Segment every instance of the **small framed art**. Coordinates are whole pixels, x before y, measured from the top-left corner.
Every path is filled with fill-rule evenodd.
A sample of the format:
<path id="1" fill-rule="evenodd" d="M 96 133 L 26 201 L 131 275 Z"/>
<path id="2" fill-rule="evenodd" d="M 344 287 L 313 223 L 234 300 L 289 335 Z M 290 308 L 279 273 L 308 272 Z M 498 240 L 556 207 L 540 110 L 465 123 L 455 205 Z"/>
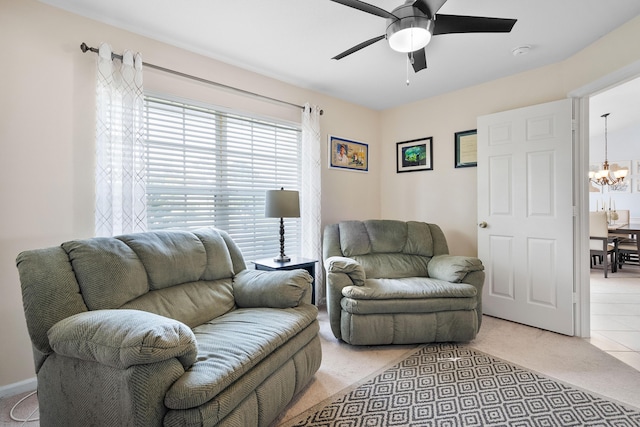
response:
<path id="1" fill-rule="evenodd" d="M 397 143 L 397 173 L 429 170 L 433 170 L 433 137 L 428 137 L 426 138 L 416 139 Z"/>
<path id="2" fill-rule="evenodd" d="M 455 168 L 472 167 L 477 167 L 477 130 L 475 129 L 455 133 Z"/>
<path id="3" fill-rule="evenodd" d="M 329 136 L 329 168 L 367 172 L 368 170 L 368 144 L 345 139 L 333 136 Z"/>

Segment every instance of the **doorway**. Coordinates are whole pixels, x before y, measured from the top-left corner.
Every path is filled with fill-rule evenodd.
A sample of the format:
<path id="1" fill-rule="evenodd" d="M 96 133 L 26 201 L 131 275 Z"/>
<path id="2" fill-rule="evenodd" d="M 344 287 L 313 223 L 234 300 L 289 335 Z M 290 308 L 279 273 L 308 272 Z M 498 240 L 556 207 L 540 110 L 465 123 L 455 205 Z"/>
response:
<path id="1" fill-rule="evenodd" d="M 589 202 L 589 183 L 587 179 L 590 161 L 589 154 L 589 104 L 590 97 L 603 92 L 618 85 L 640 77 L 640 61 L 635 62 L 612 73 L 596 80 L 569 93 L 568 97 L 574 100 L 574 119 L 577 124 L 574 129 L 576 136 L 575 154 L 573 167 L 574 171 L 574 202 L 575 210 L 574 263 L 575 273 L 574 290 L 576 335 L 587 339 L 591 333 L 590 306 L 591 301 L 590 286 L 589 243 L 589 226 L 588 222 Z"/>
<path id="2" fill-rule="evenodd" d="M 589 170 L 600 169 L 606 158 L 612 170 L 619 168 L 627 168 L 628 172 L 625 185 L 604 188 L 594 185 L 589 186 L 589 211 L 606 209 L 617 214 L 613 218 L 620 217 L 640 220 L 640 146 L 637 142 L 640 138 L 640 76 L 615 85 L 589 97 Z M 603 271 L 594 269 L 590 270 L 590 341 L 597 347 L 628 364 L 640 370 L 640 266 L 628 265 L 604 279 Z M 605 127 L 604 114 L 609 114 L 606 118 L 607 131 L 605 136 Z"/>

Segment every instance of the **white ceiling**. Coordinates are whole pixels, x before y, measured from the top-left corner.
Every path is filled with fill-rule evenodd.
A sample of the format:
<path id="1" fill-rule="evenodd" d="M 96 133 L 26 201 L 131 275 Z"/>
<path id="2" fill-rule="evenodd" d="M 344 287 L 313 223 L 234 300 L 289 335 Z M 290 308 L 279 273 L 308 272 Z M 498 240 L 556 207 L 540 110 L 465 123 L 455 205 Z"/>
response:
<path id="1" fill-rule="evenodd" d="M 407 62 L 406 55 L 391 51 L 385 39 L 337 62 L 331 57 L 365 40 L 384 34 L 386 27 L 385 19 L 327 0 L 191 0 L 187 1 L 163 0 L 40 0 L 45 3 L 170 44 L 287 82 L 377 110 L 382 110 L 564 60 L 622 24 L 640 14 L 640 0 L 448 0 L 438 13 L 513 18 L 518 20 L 510 34 L 452 34 L 435 36 L 427 48 L 428 69 L 415 73 L 409 68 L 410 86 L 406 85 Z M 403 0 L 369 0 L 370 3 L 389 11 L 400 5 Z M 531 50 L 527 55 L 513 56 L 512 49 L 523 45 L 531 45 Z M 160 59 L 153 64 L 164 65 Z"/>
<path id="2" fill-rule="evenodd" d="M 601 116 L 606 113 L 610 114 L 607 120 L 607 124 L 608 132 L 614 132 L 632 126 L 638 126 L 640 123 L 640 78 L 635 78 L 591 97 L 589 104 L 589 112 L 590 134 L 592 138 L 598 138 L 604 134 L 604 120 Z"/>

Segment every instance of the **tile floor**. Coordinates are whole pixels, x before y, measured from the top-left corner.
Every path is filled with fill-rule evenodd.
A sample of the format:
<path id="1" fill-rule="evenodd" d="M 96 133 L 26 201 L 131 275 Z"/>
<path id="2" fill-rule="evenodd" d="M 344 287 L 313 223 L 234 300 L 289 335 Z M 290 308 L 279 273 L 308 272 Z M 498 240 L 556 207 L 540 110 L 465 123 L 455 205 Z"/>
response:
<path id="1" fill-rule="evenodd" d="M 603 276 L 602 271 L 592 270 L 591 275 L 591 338 L 587 340 L 597 347 L 638 370 L 640 370 L 640 266 L 627 265 L 621 270 L 608 276 L 607 280 Z"/>

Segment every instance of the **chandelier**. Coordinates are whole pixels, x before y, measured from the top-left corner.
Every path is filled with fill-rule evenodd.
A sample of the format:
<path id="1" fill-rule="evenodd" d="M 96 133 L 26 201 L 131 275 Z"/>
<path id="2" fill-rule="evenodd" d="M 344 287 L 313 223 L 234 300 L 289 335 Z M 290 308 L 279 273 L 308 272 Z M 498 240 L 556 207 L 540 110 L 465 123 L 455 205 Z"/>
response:
<path id="1" fill-rule="evenodd" d="M 597 185 L 603 186 L 611 186 L 623 182 L 626 176 L 628 171 L 625 169 L 614 171 L 610 171 L 607 155 L 608 144 L 607 137 L 607 119 L 610 113 L 606 113 L 601 116 L 605 119 L 605 130 L 604 134 L 605 144 L 605 159 L 603 163 L 602 169 L 597 172 L 591 171 L 589 173 L 589 180 Z"/>

